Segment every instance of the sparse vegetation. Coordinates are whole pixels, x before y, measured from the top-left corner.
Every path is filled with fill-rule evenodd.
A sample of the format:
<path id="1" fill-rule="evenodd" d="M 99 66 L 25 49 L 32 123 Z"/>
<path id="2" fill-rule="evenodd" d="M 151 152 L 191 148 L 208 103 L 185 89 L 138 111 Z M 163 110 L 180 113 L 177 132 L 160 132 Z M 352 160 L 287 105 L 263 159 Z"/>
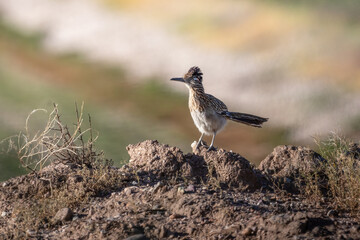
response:
<path id="1" fill-rule="evenodd" d="M 89 128 L 83 130 L 83 104 L 79 110 L 76 105 L 76 123 L 74 124 L 73 131 L 65 124 L 61 120 L 60 114 L 56 103 L 53 110 L 49 113 L 47 122 L 43 130 L 33 133 L 30 128 L 29 123 L 31 117 L 38 111 L 47 111 L 42 109 L 33 111 L 28 117 L 26 123 L 26 131 L 17 135 L 4 140 L 1 144 L 8 143 L 8 150 L 16 150 L 20 162 L 23 167 L 28 169 L 37 177 L 30 201 L 19 202 L 14 208 L 13 213 L 16 217 L 17 232 L 8 233 L 8 237 L 23 238 L 31 231 L 37 231 L 42 228 L 58 224 L 52 219 L 59 210 L 65 207 L 73 208 L 78 207 L 89 202 L 89 197 L 103 196 L 120 187 L 123 179 L 116 169 L 112 168 L 112 161 L 105 159 L 103 153 L 95 151 L 94 144 L 97 137 L 94 137 L 91 125 L 91 119 L 89 115 Z M 41 171 L 51 164 L 67 166 L 69 169 L 66 175 L 59 173 L 49 176 Z M 70 182 L 74 184 L 67 184 Z"/>
<path id="2" fill-rule="evenodd" d="M 48 116 L 48 120 L 43 130 L 35 132 L 32 131 L 29 122 L 32 115 L 39 111 L 47 111 L 44 109 L 37 109 L 32 111 L 26 120 L 25 133 L 21 132 L 16 136 L 11 137 L 5 140 L 9 142 L 8 152 L 14 148 L 17 153 L 20 162 L 22 166 L 34 172 L 55 161 L 61 162 L 65 164 L 70 162 L 79 166 L 84 166 L 90 167 L 104 154 L 100 153 L 96 153 L 93 148 L 93 144 L 96 139 L 96 136 L 94 140 L 91 125 L 91 119 L 89 115 L 89 119 L 90 128 L 82 131 L 83 119 L 83 104 L 79 112 L 77 105 L 76 108 L 77 123 L 76 123 L 73 131 L 70 131 L 68 126 L 62 123 L 57 105 L 55 103 L 54 108 Z M 85 134 L 89 133 L 89 137 L 87 141 L 85 139 Z"/>
<path id="3" fill-rule="evenodd" d="M 304 194 L 311 199 L 315 199 L 319 200 L 326 196 L 332 204 L 335 209 L 350 212 L 355 215 L 359 214 L 360 206 L 360 150 L 359 145 L 333 132 L 327 140 L 315 140 L 318 146 L 320 155 L 326 160 L 322 162 L 313 173 L 302 173 L 302 180 L 305 184 L 303 191 Z"/>

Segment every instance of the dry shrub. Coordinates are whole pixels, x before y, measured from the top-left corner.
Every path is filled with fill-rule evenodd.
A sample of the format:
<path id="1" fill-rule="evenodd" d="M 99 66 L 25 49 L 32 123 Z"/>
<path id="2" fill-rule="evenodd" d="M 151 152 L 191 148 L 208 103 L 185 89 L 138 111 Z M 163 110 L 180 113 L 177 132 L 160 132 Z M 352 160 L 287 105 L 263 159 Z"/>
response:
<path id="1" fill-rule="evenodd" d="M 44 109 L 37 109 L 32 111 L 26 119 L 25 132 L 20 132 L 18 135 L 10 137 L 2 141 L 1 143 L 8 142 L 8 151 L 15 150 L 22 166 L 34 172 L 53 162 L 60 162 L 67 164 L 85 165 L 89 167 L 95 162 L 102 153 L 103 152 L 97 153 L 93 150 L 93 144 L 97 137 L 93 138 L 93 132 L 91 126 L 91 119 L 89 115 L 89 123 L 90 127 L 85 130 L 82 130 L 83 118 L 83 108 L 84 104 L 83 103 L 79 112 L 77 105 L 76 106 L 76 116 L 77 120 L 72 131 L 70 130 L 68 126 L 62 123 L 57 105 L 54 103 L 54 109 L 49 113 L 47 122 L 43 130 L 34 132 L 29 123 L 31 117 L 38 112 L 48 112 Z M 84 137 L 85 134 L 89 134 L 87 142 Z"/>
<path id="2" fill-rule="evenodd" d="M 299 172 L 299 176 L 295 181 L 298 188 L 301 192 L 303 194 L 310 200 L 313 201 L 321 201 L 326 193 L 323 193 L 327 186 L 323 184 L 326 178 L 323 173 L 322 171 L 322 167 L 316 167 L 313 171 L 309 172 L 301 171 Z"/>
<path id="3" fill-rule="evenodd" d="M 65 164 L 70 166 L 71 171 L 67 173 L 65 180 L 62 184 L 52 184 L 51 179 L 48 179 L 50 186 L 54 185 L 55 187 L 50 187 L 50 193 L 45 197 L 43 193 L 36 193 L 24 201 L 19 202 L 14 209 L 13 214 L 15 217 L 14 227 L 6 234 L 10 238 L 26 238 L 27 232 L 32 231 L 37 232 L 50 227 L 57 223 L 53 222 L 53 218 L 59 209 L 66 207 L 73 209 L 80 209 L 85 205 L 89 203 L 91 197 L 97 197 L 106 195 L 122 187 L 126 182 L 117 169 L 112 167 L 112 161 L 105 159 L 102 152 L 99 153 L 94 150 L 94 143 L 97 138 L 93 138 L 91 126 L 91 119 L 89 115 L 89 128 L 83 131 L 81 127 L 83 123 L 83 103 L 79 112 L 76 105 L 76 121 L 72 132 L 61 120 L 57 105 L 54 105 L 54 109 L 49 113 L 48 120 L 43 130 L 32 134 L 29 124 L 30 117 L 37 112 L 46 110 L 34 110 L 28 117 L 26 121 L 26 132 L 6 139 L 8 150 L 16 150 L 21 164 L 25 168 L 30 170 L 41 179 L 44 174 L 41 170 L 45 165 L 60 163 Z"/>
<path id="4" fill-rule="evenodd" d="M 360 150 L 359 145 L 333 132 L 328 139 L 323 141 L 315 140 L 318 146 L 320 155 L 326 159 L 320 165 L 313 173 L 307 173 L 302 176 L 305 183 L 304 193 L 309 197 L 318 199 L 325 195 L 328 196 L 336 209 L 350 212 L 354 214 L 358 215 L 360 211 Z"/>

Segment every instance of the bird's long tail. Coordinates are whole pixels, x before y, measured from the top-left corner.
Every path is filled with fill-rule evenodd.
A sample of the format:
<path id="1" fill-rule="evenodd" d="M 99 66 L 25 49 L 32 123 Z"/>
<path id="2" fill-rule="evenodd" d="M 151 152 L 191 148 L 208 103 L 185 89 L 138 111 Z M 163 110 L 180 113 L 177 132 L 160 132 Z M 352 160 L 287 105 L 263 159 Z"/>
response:
<path id="1" fill-rule="evenodd" d="M 264 118 L 257 116 L 249 114 L 244 113 L 232 112 L 226 111 L 219 113 L 226 118 L 233 121 L 238 122 L 255 127 L 261 128 L 263 123 L 268 121 L 268 118 Z"/>

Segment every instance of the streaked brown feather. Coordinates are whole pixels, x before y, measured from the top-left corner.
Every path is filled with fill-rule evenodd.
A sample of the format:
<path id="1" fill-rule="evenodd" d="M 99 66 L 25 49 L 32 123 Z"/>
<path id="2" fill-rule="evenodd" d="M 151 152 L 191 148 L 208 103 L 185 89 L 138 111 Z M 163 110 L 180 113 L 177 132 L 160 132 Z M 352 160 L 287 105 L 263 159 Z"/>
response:
<path id="1" fill-rule="evenodd" d="M 214 110 L 220 114 L 221 112 L 226 111 L 228 110 L 226 105 L 220 100 L 213 96 L 209 94 L 205 94 L 207 97 L 208 103 Z"/>

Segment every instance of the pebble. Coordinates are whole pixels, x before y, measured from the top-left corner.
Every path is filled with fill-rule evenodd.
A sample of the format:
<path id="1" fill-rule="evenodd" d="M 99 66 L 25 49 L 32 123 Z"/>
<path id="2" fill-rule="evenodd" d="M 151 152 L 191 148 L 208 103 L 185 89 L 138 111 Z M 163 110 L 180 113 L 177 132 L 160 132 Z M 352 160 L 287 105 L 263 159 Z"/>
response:
<path id="1" fill-rule="evenodd" d="M 173 219 L 180 218 L 183 216 L 178 214 L 177 214 L 173 214 L 169 216 L 169 219 Z"/>
<path id="2" fill-rule="evenodd" d="M 194 193 L 195 191 L 195 186 L 191 184 L 192 185 L 190 185 L 184 190 L 186 194 L 187 193 Z"/>
<path id="3" fill-rule="evenodd" d="M 7 183 L 5 181 L 2 185 L 2 187 L 6 187 L 7 185 Z"/>
<path id="4" fill-rule="evenodd" d="M 128 195 L 132 194 L 133 190 L 132 187 L 128 187 L 123 190 L 125 194 L 125 195 L 130 196 Z"/>
<path id="5" fill-rule="evenodd" d="M 148 238 L 143 234 L 136 234 L 131 236 L 130 236 L 123 240 L 147 240 Z"/>
<path id="6" fill-rule="evenodd" d="M 191 144 L 191 148 L 194 149 L 196 147 L 197 143 L 197 141 L 195 141 Z"/>
<path id="7" fill-rule="evenodd" d="M 8 212 L 4 211 L 1 213 L 1 217 L 4 217 L 8 215 L 10 213 Z"/>
<path id="8" fill-rule="evenodd" d="M 29 236 L 33 236 L 37 233 L 35 231 L 31 230 L 26 230 L 26 235 Z"/>
<path id="9" fill-rule="evenodd" d="M 156 211 L 157 210 L 161 210 L 162 209 L 161 206 L 162 205 L 156 204 L 152 207 L 152 210 Z"/>
<path id="10" fill-rule="evenodd" d="M 178 193 L 183 194 L 185 191 L 184 187 L 178 187 Z"/>
<path id="11" fill-rule="evenodd" d="M 72 220 L 73 214 L 72 210 L 69 208 L 63 208 L 59 210 L 54 217 L 54 221 L 56 222 L 61 221 L 68 221 Z"/>

